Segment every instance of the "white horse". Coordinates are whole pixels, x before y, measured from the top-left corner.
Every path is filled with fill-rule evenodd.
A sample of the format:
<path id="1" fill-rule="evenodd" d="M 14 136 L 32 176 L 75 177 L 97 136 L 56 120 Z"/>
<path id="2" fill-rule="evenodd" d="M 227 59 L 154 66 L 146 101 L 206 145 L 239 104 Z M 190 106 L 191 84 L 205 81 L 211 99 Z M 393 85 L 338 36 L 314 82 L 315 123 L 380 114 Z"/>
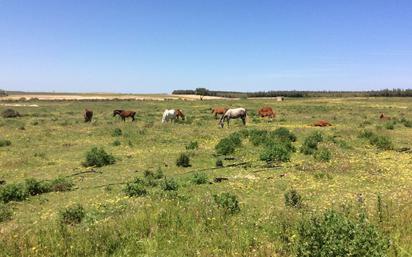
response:
<path id="1" fill-rule="evenodd" d="M 171 110 L 166 109 L 163 114 L 162 120 L 162 124 L 163 123 L 170 121 L 174 121 L 178 119 L 180 117 L 183 119 L 181 120 L 185 120 L 185 116 L 184 115 L 180 109 L 169 109 Z"/>
<path id="2" fill-rule="evenodd" d="M 227 123 L 229 127 L 229 121 L 230 119 L 241 118 L 244 126 L 245 124 L 246 126 L 246 117 L 247 113 L 245 108 L 236 108 L 232 109 L 228 109 L 225 113 L 221 118 L 219 122 L 220 125 L 223 129 L 224 125 L 224 121 L 227 120 Z"/>

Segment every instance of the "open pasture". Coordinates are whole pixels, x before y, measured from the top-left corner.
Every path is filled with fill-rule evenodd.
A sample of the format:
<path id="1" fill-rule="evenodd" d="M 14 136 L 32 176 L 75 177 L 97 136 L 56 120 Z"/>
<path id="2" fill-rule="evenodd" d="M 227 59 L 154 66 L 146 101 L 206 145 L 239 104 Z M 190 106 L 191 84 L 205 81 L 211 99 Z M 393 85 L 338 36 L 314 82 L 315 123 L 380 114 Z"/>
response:
<path id="1" fill-rule="evenodd" d="M 0 256 L 312 256 L 302 254 L 298 248 L 301 241 L 298 225 L 306 218 L 333 209 L 353 219 L 362 213 L 367 215 L 367 219 L 388 242 L 387 256 L 412 256 L 412 127 L 412 98 L 301 98 L 279 102 L 269 99 L 214 100 L 196 101 L 171 100 L 167 101 L 32 101 L 39 107 L 19 106 L 14 108 L 23 116 L 18 118 L 0 118 L 0 140 L 9 140 L 11 144 L 0 147 L 0 178 L 6 185 L 22 183 L 30 177 L 40 181 L 65 178 L 75 184 L 70 191 L 46 193 L 27 197 L 23 200 L 4 203 L 1 208 L 10 208 L 13 212 L 0 223 Z M 296 151 L 291 153 L 290 160 L 268 164 L 260 158 L 263 147 L 253 145 L 245 135 L 234 152 L 225 156 L 217 156 L 215 148 L 219 141 L 233 133 L 254 129 L 273 131 L 281 126 L 296 135 L 296 141 L 292 143 Z M 229 127 L 220 128 L 210 108 L 219 107 L 245 107 L 248 112 L 247 123 L 244 127 L 240 120 L 232 120 Z M 315 131 L 322 132 L 323 139 L 318 148 L 327 149 L 330 155 L 325 159 L 303 154 L 300 150 L 305 138 Z M 87 152 L 95 146 L 114 156 L 115 164 L 100 167 L 84 167 Z M 136 178 L 147 179 L 149 172 L 159 173 L 159 169 L 167 179 L 159 178 L 144 186 L 145 193 L 140 196 L 129 197 L 125 192 L 126 184 Z M 86 213 L 79 224 L 66 225 L 61 222 L 62 210 L 80 203 Z M 392 143 L 390 149 L 381 149 L 367 139 L 359 136 L 365 130 L 389 139 Z M 186 116 L 185 121 L 161 124 L 163 110 L 180 108 Z M 238 207 L 222 208 L 216 195 L 228 193 L 237 197 Z M 137 111 L 135 123 L 112 115 L 114 109 Z M 300 195 L 301 207 L 285 205 L 285 194 L 294 190 Z M 271 106 L 277 115 L 272 121 L 257 116 L 256 111 L 263 106 Z M 176 161 L 183 152 L 190 158 L 190 167 L 177 167 Z M 94 110 L 92 123 L 83 123 L 84 108 Z M 319 119 L 328 120 L 333 126 L 320 128 L 311 125 Z M 388 121 L 378 119 L 381 112 L 393 118 Z M 219 183 L 212 181 L 217 177 L 228 178 Z M 220 159 L 224 167 L 216 165 Z"/>

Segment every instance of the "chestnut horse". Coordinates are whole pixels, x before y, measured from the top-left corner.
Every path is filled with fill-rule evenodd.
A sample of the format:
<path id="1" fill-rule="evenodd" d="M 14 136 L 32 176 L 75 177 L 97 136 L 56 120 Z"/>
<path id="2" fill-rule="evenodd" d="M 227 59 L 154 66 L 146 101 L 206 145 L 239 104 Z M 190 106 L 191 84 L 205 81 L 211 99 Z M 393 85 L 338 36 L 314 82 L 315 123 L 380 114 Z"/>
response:
<path id="1" fill-rule="evenodd" d="M 90 109 L 85 109 L 84 116 L 84 122 L 91 122 L 92 120 L 93 115 L 93 111 L 89 110 Z"/>
<path id="2" fill-rule="evenodd" d="M 271 107 L 262 107 L 262 108 L 258 110 L 258 115 L 263 118 L 264 117 L 269 117 L 271 119 L 276 116 L 275 112 L 273 111 Z"/>
<path id="3" fill-rule="evenodd" d="M 220 114 L 222 115 L 226 113 L 225 112 L 229 109 L 221 107 L 220 107 L 216 107 L 211 109 L 213 111 L 210 113 L 214 114 L 215 118 L 217 118 L 217 115 Z"/>
<path id="4" fill-rule="evenodd" d="M 116 117 L 114 116 L 119 115 L 125 123 L 126 119 L 126 118 L 131 117 L 133 122 L 135 119 L 136 112 L 132 111 L 118 110 L 114 110 L 113 113 L 113 117 Z"/>
<path id="5" fill-rule="evenodd" d="M 320 120 L 316 122 L 312 125 L 316 126 L 323 127 L 329 126 L 331 126 L 333 125 L 328 122 L 329 121 L 324 120 Z"/>
<path id="6" fill-rule="evenodd" d="M 384 121 L 389 120 L 391 120 L 391 117 L 387 116 L 382 113 L 381 112 L 380 119 L 380 120 Z"/>

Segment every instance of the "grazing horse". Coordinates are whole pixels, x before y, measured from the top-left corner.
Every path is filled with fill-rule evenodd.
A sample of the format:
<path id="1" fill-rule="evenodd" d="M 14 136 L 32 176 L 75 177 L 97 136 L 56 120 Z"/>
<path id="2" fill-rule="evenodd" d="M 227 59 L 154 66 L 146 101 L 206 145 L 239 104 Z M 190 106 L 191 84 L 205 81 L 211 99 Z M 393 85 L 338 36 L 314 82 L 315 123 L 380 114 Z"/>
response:
<path id="1" fill-rule="evenodd" d="M 93 111 L 89 110 L 90 109 L 85 109 L 84 116 L 84 122 L 91 122 L 92 120 L 93 115 Z"/>
<path id="2" fill-rule="evenodd" d="M 323 127 L 329 126 L 332 126 L 332 124 L 325 120 L 320 120 L 316 122 L 312 125 L 316 126 Z"/>
<path id="3" fill-rule="evenodd" d="M 114 110 L 113 113 L 113 117 L 116 117 L 114 116 L 119 115 L 125 123 L 127 117 L 131 117 L 133 122 L 135 119 L 136 112 L 132 111 L 118 110 Z"/>
<path id="4" fill-rule="evenodd" d="M 380 119 L 380 120 L 384 121 L 389 120 L 392 118 L 388 116 L 387 116 L 382 113 L 381 112 Z"/>
<path id="5" fill-rule="evenodd" d="M 262 107 L 262 108 L 258 110 L 258 115 L 263 118 L 264 117 L 269 117 L 271 119 L 276 116 L 276 114 L 272 109 L 271 107 Z"/>
<path id="6" fill-rule="evenodd" d="M 235 108 L 233 109 L 228 109 L 225 113 L 221 118 L 219 122 L 220 125 L 223 129 L 224 125 L 224 121 L 226 120 L 229 127 L 229 120 L 232 119 L 241 118 L 244 126 L 245 124 L 246 126 L 246 117 L 247 113 L 245 108 Z"/>
<path id="7" fill-rule="evenodd" d="M 225 114 L 228 109 L 226 108 L 220 107 L 216 107 L 211 109 L 213 111 L 210 113 L 214 114 L 215 118 L 217 118 L 217 115 L 220 114 L 222 115 Z"/>
<path id="8" fill-rule="evenodd" d="M 185 120 L 185 116 L 182 111 L 183 110 L 177 109 L 169 109 L 171 110 L 166 109 L 163 114 L 162 121 L 162 123 L 168 122 L 170 119 L 170 121 L 174 121 L 179 119 L 179 117 L 183 120 Z"/>

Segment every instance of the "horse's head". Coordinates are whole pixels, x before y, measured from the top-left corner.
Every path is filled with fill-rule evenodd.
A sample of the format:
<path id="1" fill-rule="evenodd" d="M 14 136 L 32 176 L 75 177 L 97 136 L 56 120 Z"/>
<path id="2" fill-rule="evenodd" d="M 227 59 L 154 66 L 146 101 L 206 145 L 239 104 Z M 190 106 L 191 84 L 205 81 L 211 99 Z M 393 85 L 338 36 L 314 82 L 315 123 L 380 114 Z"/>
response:
<path id="1" fill-rule="evenodd" d="M 185 121 L 185 116 L 181 110 L 179 109 L 174 110 L 176 111 L 176 117 L 181 117 L 183 121 L 184 119 Z"/>
<path id="2" fill-rule="evenodd" d="M 384 118 L 384 114 L 382 112 L 380 115 L 380 119 L 383 119 Z"/>
<path id="3" fill-rule="evenodd" d="M 121 110 L 114 110 L 113 113 L 113 117 L 121 113 L 123 111 Z"/>

